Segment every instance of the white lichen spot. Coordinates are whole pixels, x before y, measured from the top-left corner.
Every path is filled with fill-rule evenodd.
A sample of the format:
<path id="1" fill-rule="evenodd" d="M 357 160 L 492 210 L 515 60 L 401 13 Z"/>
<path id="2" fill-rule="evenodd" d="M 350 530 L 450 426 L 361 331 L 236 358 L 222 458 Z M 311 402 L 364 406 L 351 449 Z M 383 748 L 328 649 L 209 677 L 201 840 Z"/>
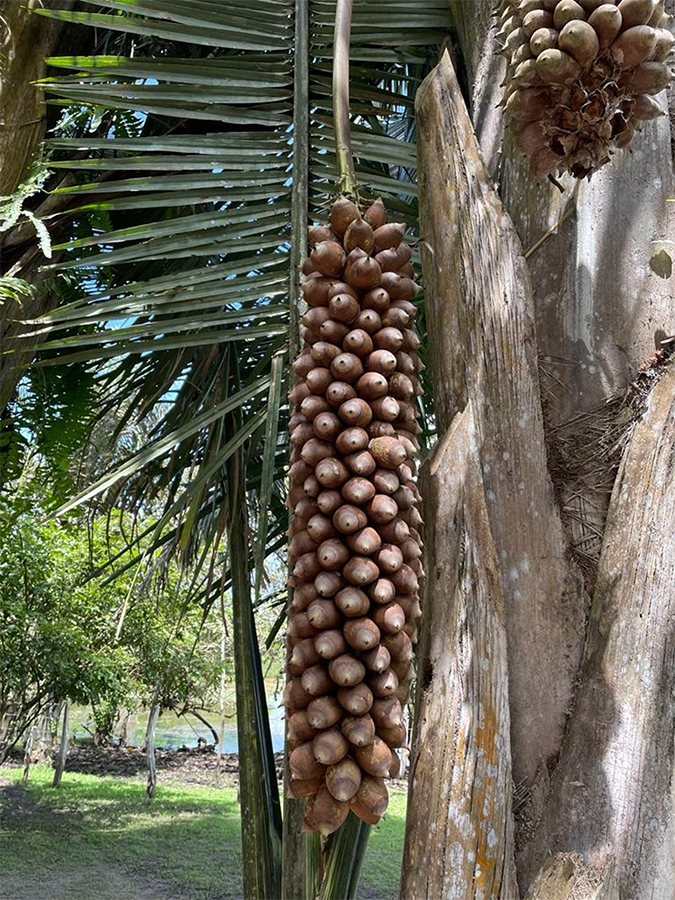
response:
<path id="1" fill-rule="evenodd" d="M 511 568 L 509 572 L 509 576 L 510 580 L 514 581 L 518 580 L 520 576 L 519 572 L 517 568 L 513 567 L 514 568 Z"/>
<path id="2" fill-rule="evenodd" d="M 486 493 L 486 499 L 491 502 L 495 501 L 496 500 L 496 496 L 494 492 L 492 490 L 488 489 Z"/>
<path id="3" fill-rule="evenodd" d="M 502 459 L 505 461 L 509 460 L 510 458 L 510 453 L 507 451 L 505 451 L 502 455 Z"/>

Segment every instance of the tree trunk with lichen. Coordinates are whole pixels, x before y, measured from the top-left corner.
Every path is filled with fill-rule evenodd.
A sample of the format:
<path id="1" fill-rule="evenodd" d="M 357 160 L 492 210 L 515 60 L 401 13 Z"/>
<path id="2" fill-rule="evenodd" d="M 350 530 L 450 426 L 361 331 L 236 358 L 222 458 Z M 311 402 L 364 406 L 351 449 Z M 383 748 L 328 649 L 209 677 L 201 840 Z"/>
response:
<path id="1" fill-rule="evenodd" d="M 495 26 L 489 0 L 451 1 L 458 39 L 417 95 L 422 252 L 432 368 L 437 388 L 440 441 L 424 475 L 429 573 L 421 649 L 417 718 L 402 895 L 407 900 L 433 896 L 511 900 L 667 900 L 675 884 L 674 720 L 675 644 L 673 632 L 675 385 L 666 339 L 673 329 L 669 257 L 673 231 L 666 199 L 674 195 L 669 119 L 645 123 L 630 153 L 623 152 L 588 181 L 536 181 L 505 129 L 499 104 L 505 62 L 492 50 Z"/>
<path id="2" fill-rule="evenodd" d="M 46 58 L 55 53 L 74 54 L 88 45 L 86 34 L 72 28 L 65 29 L 63 23 L 34 15 L 35 8 L 56 6 L 53 0 L 37 1 L 0 0 L 0 161 L 0 196 L 11 196 L 25 179 L 30 166 L 38 152 L 47 127 L 47 112 L 43 94 L 36 82 L 46 75 Z M 50 274 L 41 268 L 46 261 L 36 240 L 34 226 L 23 219 L 0 235 L 0 275 L 24 279 L 35 291 L 20 303 L 4 301 L 0 324 L 0 412 L 5 409 L 40 339 L 29 342 L 19 337 L 25 329 L 20 323 L 20 319 L 32 319 L 54 308 L 57 301 L 55 292 L 49 283 Z M 69 203 L 68 195 L 54 195 L 31 206 L 39 219 L 62 212 Z M 72 176 L 66 173 L 54 186 L 66 186 L 72 183 Z M 65 0 L 57 6 L 67 10 L 74 5 L 74 0 Z"/>

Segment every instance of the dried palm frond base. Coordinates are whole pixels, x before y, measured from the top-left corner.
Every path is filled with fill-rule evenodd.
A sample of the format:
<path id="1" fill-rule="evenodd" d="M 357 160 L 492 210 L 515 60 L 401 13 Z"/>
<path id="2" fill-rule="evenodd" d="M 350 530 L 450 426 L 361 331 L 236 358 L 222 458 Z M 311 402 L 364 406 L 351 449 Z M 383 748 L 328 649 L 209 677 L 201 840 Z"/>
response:
<path id="1" fill-rule="evenodd" d="M 667 87 L 673 77 L 667 62 L 675 40 L 669 29 L 671 17 L 664 13 L 663 0 L 515 0 L 502 0 L 498 10 L 502 25 L 498 38 L 503 41 L 501 51 L 508 59 L 504 101 L 520 150 L 531 157 L 533 173 L 541 177 L 558 170 L 583 179 L 608 162 L 615 150 L 628 148 L 641 122 L 666 114 L 653 96 Z"/>

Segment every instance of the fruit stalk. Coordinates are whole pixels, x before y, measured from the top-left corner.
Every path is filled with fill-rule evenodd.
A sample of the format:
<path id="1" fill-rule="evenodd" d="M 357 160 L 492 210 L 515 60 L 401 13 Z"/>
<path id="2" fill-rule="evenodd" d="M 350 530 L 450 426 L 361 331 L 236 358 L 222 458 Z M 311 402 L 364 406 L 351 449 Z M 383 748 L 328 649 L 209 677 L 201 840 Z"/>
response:
<path id="1" fill-rule="evenodd" d="M 333 116 L 340 192 L 347 195 L 356 196 L 356 180 L 351 143 L 351 133 L 349 119 L 349 54 L 353 0 L 337 0 L 335 24 L 334 57 L 332 86 L 333 94 Z"/>

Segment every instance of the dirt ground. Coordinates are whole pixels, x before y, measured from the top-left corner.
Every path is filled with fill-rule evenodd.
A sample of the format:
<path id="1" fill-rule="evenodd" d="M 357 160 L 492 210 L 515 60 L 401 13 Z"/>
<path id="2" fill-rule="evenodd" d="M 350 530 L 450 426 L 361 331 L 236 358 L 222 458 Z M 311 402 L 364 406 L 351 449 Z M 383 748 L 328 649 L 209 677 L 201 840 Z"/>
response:
<path id="1" fill-rule="evenodd" d="M 209 749 L 169 750 L 157 749 L 156 754 L 158 781 L 213 787 L 238 787 L 238 754 L 224 754 L 219 761 L 216 753 Z M 71 744 L 68 755 L 66 771 L 93 775 L 145 779 L 147 772 L 145 753 L 137 748 L 98 748 L 90 744 Z M 23 756 L 17 753 L 3 764 L 7 767 L 23 767 Z M 277 774 L 281 781 L 283 766 L 283 754 L 277 752 L 275 759 Z M 405 790 L 407 783 L 402 779 L 393 779 L 389 783 L 392 787 Z"/>
<path id="2" fill-rule="evenodd" d="M 8 877 L 3 875 L 0 884 L 0 900 L 41 900 L 45 898 L 52 900 L 175 900 L 166 884 L 150 877 L 135 875 L 132 882 L 126 870 L 106 864 L 105 866 L 93 866 L 74 872 L 70 871 L 61 873 L 51 872 L 36 876 L 36 882 L 29 883 L 24 877 Z"/>
<path id="3" fill-rule="evenodd" d="M 238 756 L 234 754 L 224 754 L 219 762 L 217 754 L 210 750 L 167 750 L 157 749 L 156 762 L 159 782 L 177 782 L 188 785 L 234 787 L 238 786 Z M 66 771 L 103 776 L 145 779 L 147 772 L 145 752 L 137 748 L 98 748 L 90 744 L 74 744 L 69 748 Z M 23 755 L 15 754 L 3 764 L 7 767 L 23 768 Z M 277 771 L 280 777 L 283 763 L 282 754 L 275 754 Z"/>
<path id="4" fill-rule="evenodd" d="M 240 839 L 236 798 L 231 789 L 238 787 L 238 757 L 232 754 L 219 759 L 211 750 L 157 750 L 158 785 L 182 787 L 209 787 L 231 805 L 228 812 L 214 800 L 195 807 L 193 800 L 163 813 L 156 825 L 133 817 L 147 813 L 142 785 L 146 778 L 145 754 L 138 749 L 96 748 L 92 745 L 74 744 L 70 750 L 65 772 L 106 777 L 107 786 L 111 777 L 126 783 L 134 799 L 131 816 L 123 808 L 125 801 L 103 791 L 92 804 L 92 787 L 84 801 L 71 781 L 72 794 L 61 805 L 40 800 L 40 792 L 16 784 L 16 775 L 24 765 L 21 753 L 6 761 L 4 777 L 0 775 L 0 900 L 212 900 L 241 900 L 240 858 L 231 852 Z M 360 900 L 391 900 L 396 894 L 404 825 L 400 810 L 397 818 L 388 823 L 396 836 L 383 835 L 380 844 L 368 849 L 379 864 L 390 857 L 392 871 L 375 880 L 363 878 L 359 893 Z M 125 848 L 129 841 L 155 841 L 150 854 L 131 858 Z M 191 865 L 190 876 L 175 870 L 181 865 Z M 281 775 L 282 755 L 276 755 L 277 772 Z M 198 832 L 194 830 L 205 816 L 211 816 Z M 208 868 L 212 869 L 207 879 L 198 883 Z M 17 770 L 12 777 L 7 777 L 7 767 Z M 405 783 L 397 780 L 393 786 L 404 789 Z M 5 853 L 10 853 L 3 867 L 3 839 Z M 193 873 L 196 884 L 188 888 Z M 88 840 L 80 838 L 84 829 Z"/>

